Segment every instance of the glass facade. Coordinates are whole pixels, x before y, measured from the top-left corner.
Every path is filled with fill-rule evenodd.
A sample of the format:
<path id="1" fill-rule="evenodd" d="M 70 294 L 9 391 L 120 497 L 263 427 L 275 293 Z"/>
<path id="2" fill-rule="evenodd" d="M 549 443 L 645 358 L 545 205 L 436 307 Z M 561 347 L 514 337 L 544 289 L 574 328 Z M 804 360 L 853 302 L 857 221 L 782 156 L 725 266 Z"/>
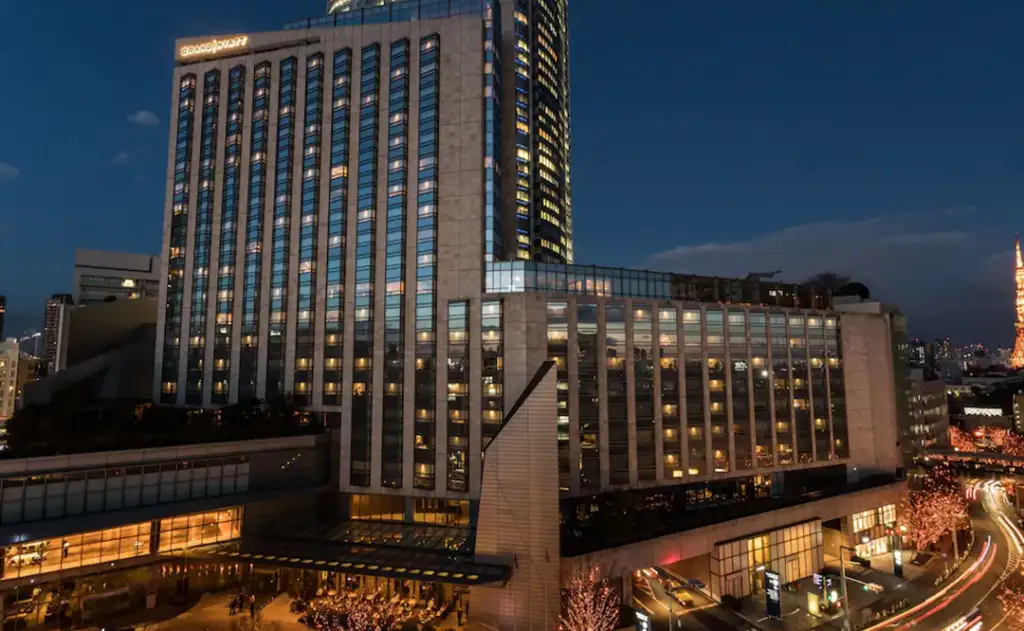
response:
<path id="1" fill-rule="evenodd" d="M 790 348 L 793 399 L 792 400 L 794 426 L 796 434 L 797 460 L 800 464 L 813 462 L 813 431 L 810 407 L 810 397 L 806 334 L 806 317 L 802 315 L 790 315 L 789 320 Z"/>
<path id="2" fill-rule="evenodd" d="M 580 490 L 584 492 L 597 491 L 601 486 L 601 470 L 600 447 L 601 442 L 600 403 L 601 342 L 599 336 L 599 308 L 597 304 L 579 303 L 576 307 L 576 348 L 579 388 L 576 401 L 577 405 L 580 456 L 579 463 Z"/>
<path id="3" fill-rule="evenodd" d="M 168 268 L 164 334 L 161 371 L 161 402 L 172 404 L 177 402 L 179 357 L 184 293 L 185 260 L 190 206 L 191 157 L 197 80 L 195 74 L 187 74 L 181 78 L 178 88 L 178 104 L 174 166 L 170 236 L 167 257 Z"/>
<path id="4" fill-rule="evenodd" d="M 651 482 L 657 479 L 657 461 L 655 439 L 655 391 L 653 332 L 653 313 L 650 305 L 634 303 L 632 311 L 633 383 L 633 408 L 635 419 L 635 446 L 638 480 L 642 482 Z"/>
<path id="5" fill-rule="evenodd" d="M 245 108 L 246 70 L 244 66 L 235 66 L 229 72 L 227 112 L 227 123 L 223 156 L 224 168 L 217 285 L 215 334 L 213 354 L 212 391 L 211 401 L 215 404 L 225 404 L 229 402 L 233 326 L 235 271 L 237 260 L 237 247 L 241 169 L 242 133 Z"/>
<path id="6" fill-rule="evenodd" d="M 724 312 L 719 308 L 709 308 L 704 312 L 705 324 L 705 343 L 707 379 L 707 388 L 709 392 L 710 439 L 713 471 L 718 473 L 731 471 L 729 401 L 727 384 L 728 376 L 725 353 Z"/>
<path id="7" fill-rule="evenodd" d="M 686 426 L 686 441 L 688 446 L 687 469 L 688 475 L 705 475 L 707 471 L 707 437 L 705 411 L 707 406 L 705 399 L 706 382 L 705 373 L 705 361 L 702 355 L 703 342 L 702 323 L 702 312 L 698 309 L 683 309 L 683 328 L 685 371 L 684 378 Z"/>
<path id="8" fill-rule="evenodd" d="M 249 184 L 246 223 L 246 242 L 242 313 L 242 320 L 238 396 L 239 402 L 257 398 L 260 313 L 262 298 L 261 294 L 264 223 L 263 215 L 266 201 L 267 157 L 269 149 L 270 90 L 272 69 L 269 61 L 255 65 L 254 78 L 250 149 Z"/>
<path id="9" fill-rule="evenodd" d="M 484 43 L 485 83 L 484 91 L 485 107 L 485 155 L 484 159 L 485 191 L 484 260 L 489 262 L 503 259 L 503 236 L 501 214 L 502 203 L 501 186 L 502 135 L 501 82 L 502 71 L 501 56 L 502 45 L 500 4 L 499 0 L 487 0 L 484 15 L 485 39 Z"/>
<path id="10" fill-rule="evenodd" d="M 185 515 L 159 520 L 159 536 L 157 544 L 157 552 L 167 552 L 175 550 L 186 550 L 197 546 L 234 540 L 241 536 L 242 508 L 226 508 L 215 511 Z"/>
<path id="11" fill-rule="evenodd" d="M 351 49 L 344 49 L 334 53 L 333 61 L 330 174 L 329 186 L 326 275 L 325 290 L 323 387 L 322 401 L 325 406 L 336 406 L 342 403 L 344 315 L 344 297 L 348 188 L 349 139 L 351 107 Z"/>
<path id="12" fill-rule="evenodd" d="M 728 309 L 727 314 L 728 345 L 729 343 L 730 397 L 732 420 L 733 450 L 736 470 L 751 469 L 754 465 L 751 441 L 753 436 L 750 401 L 750 359 L 746 327 L 747 315 L 744 310 Z"/>
<path id="13" fill-rule="evenodd" d="M 317 320 L 316 303 L 318 237 L 320 208 L 321 151 L 323 116 L 324 72 L 324 54 L 317 53 L 306 57 L 305 109 L 302 150 L 302 175 L 297 282 L 296 314 L 294 352 L 294 383 L 292 391 L 297 405 L 309 405 L 313 400 L 313 361 Z"/>
<path id="14" fill-rule="evenodd" d="M 557 382 L 557 427 L 559 488 L 562 493 L 570 490 L 570 422 L 569 399 L 569 332 L 568 303 L 563 301 L 549 301 L 546 306 L 547 318 L 547 348 L 548 358 L 555 363 Z"/>
<path id="15" fill-rule="evenodd" d="M 373 409 L 373 391 L 374 309 L 375 283 L 377 182 L 380 70 L 380 48 L 376 43 L 365 47 L 361 50 L 358 185 L 355 264 L 354 331 L 352 400 L 351 483 L 358 486 L 369 486 L 371 477 L 371 440 Z"/>
<path id="16" fill-rule="evenodd" d="M 766 313 L 752 309 L 748 317 L 749 322 L 750 362 L 749 366 L 752 390 L 754 433 L 754 464 L 759 468 L 774 466 L 774 437 L 772 423 L 770 366 L 768 362 L 768 323 Z"/>
<path id="17" fill-rule="evenodd" d="M 291 213 L 296 107 L 297 61 L 294 56 L 282 60 L 279 69 L 278 94 L 278 108 L 271 258 L 270 299 L 269 304 L 265 398 L 272 399 L 283 397 L 286 391 L 285 378 L 285 357 L 288 345 L 287 331 L 289 258 L 291 226 Z"/>
<path id="18" fill-rule="evenodd" d="M 152 522 L 143 522 L 113 528 L 26 542 L 6 547 L 4 551 L 3 566 L 0 575 L 3 579 L 23 578 L 150 555 L 153 552 L 151 548 Z"/>
<path id="19" fill-rule="evenodd" d="M 578 265 L 551 264 L 523 261 L 487 263 L 485 273 L 485 292 L 490 293 L 516 293 L 538 291 L 602 297 L 659 299 L 668 300 L 672 298 L 671 283 L 672 275 L 667 273 Z"/>
<path id="20" fill-rule="evenodd" d="M 500 300 L 486 300 L 481 302 L 481 348 L 482 352 L 481 379 L 482 410 L 481 419 L 481 430 L 482 448 L 486 446 L 500 430 L 504 414 L 504 357 L 503 334 L 503 306 Z M 559 422 L 561 428 L 561 410 L 559 411 Z"/>
<path id="21" fill-rule="evenodd" d="M 726 595 L 740 598 L 764 589 L 765 585 L 764 573 L 766 569 L 777 572 L 783 585 L 808 577 L 820 570 L 824 563 L 823 535 L 820 520 L 814 520 L 738 540 L 717 544 L 711 556 L 711 593 L 717 600 Z"/>
<path id="22" fill-rule="evenodd" d="M 462 492 L 468 491 L 468 462 L 470 405 L 469 386 L 470 364 L 469 341 L 469 301 L 457 301 L 448 304 L 447 415 L 447 490 Z"/>
<path id="23" fill-rule="evenodd" d="M 666 480 L 684 478 L 682 443 L 684 431 L 680 411 L 680 364 L 677 309 L 672 306 L 660 306 L 658 310 L 658 369 L 660 380 L 660 407 L 662 451 L 662 477 Z"/>
<path id="24" fill-rule="evenodd" d="M 381 485 L 394 488 L 402 487 L 405 351 L 405 239 L 408 171 L 409 97 L 409 72 L 410 56 L 408 40 L 400 40 L 391 44 L 389 72 L 388 143 L 386 239 L 385 250 L 384 376 L 382 440 Z"/>
<path id="25" fill-rule="evenodd" d="M 610 302 L 605 305 L 606 330 L 605 334 L 606 354 L 607 414 L 609 466 L 609 484 L 614 485 L 625 485 L 630 483 L 629 397 L 628 390 L 626 323 L 627 308 L 624 303 Z"/>
<path id="26" fill-rule="evenodd" d="M 771 353 L 771 373 L 773 392 L 776 443 L 778 452 L 777 465 L 790 465 L 794 463 L 794 434 L 793 430 L 791 376 L 789 354 L 789 343 L 786 314 L 769 314 Z"/>
<path id="27" fill-rule="evenodd" d="M 833 445 L 833 452 L 836 458 L 847 458 L 849 454 L 844 373 L 841 345 L 841 337 L 839 333 L 840 320 L 835 317 L 825 317 L 825 339 L 828 369 L 830 414 Z"/>
<path id="28" fill-rule="evenodd" d="M 220 71 L 214 70 L 206 73 L 204 77 L 198 200 L 194 237 L 191 301 L 190 307 L 185 400 L 186 405 L 202 405 L 203 374 L 206 343 L 208 292 L 215 198 L 215 188 L 218 121 L 221 75 Z"/>
<path id="29" fill-rule="evenodd" d="M 414 400 L 415 414 L 414 487 L 421 489 L 435 489 L 436 433 L 436 394 L 437 360 L 436 327 L 437 217 L 439 102 L 439 62 L 440 42 L 438 36 L 432 34 L 419 42 L 419 87 L 418 104 L 419 136 L 417 140 L 417 214 L 416 218 L 415 369 Z"/>

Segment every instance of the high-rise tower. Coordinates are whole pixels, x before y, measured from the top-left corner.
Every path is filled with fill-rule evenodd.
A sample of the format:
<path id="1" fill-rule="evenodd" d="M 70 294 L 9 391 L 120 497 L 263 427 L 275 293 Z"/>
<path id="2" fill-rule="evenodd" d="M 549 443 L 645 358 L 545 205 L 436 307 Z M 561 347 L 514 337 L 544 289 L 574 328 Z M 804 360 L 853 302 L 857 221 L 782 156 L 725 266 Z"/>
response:
<path id="1" fill-rule="evenodd" d="M 1016 335 L 1014 349 L 1010 359 L 1011 367 L 1017 369 L 1024 368 L 1024 264 L 1021 253 L 1019 237 L 1015 235 L 1015 302 L 1016 320 L 1015 325 Z"/>

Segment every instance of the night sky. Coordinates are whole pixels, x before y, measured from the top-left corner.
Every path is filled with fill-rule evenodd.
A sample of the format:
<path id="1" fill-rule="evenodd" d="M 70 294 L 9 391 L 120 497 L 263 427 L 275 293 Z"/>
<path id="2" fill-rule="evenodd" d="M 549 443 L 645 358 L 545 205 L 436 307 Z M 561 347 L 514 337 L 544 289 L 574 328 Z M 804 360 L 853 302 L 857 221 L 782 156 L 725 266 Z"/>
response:
<path id="1" fill-rule="evenodd" d="M 1023 229 L 1024 66 L 1024 3 L 1017 0 L 698 1 L 571 0 L 574 222 L 577 262 L 663 269 L 728 276 L 779 269 L 788 281 L 826 270 L 848 274 L 870 286 L 875 297 L 898 304 L 910 316 L 911 334 L 1007 346 L 1012 340 L 1012 242 L 1014 229 Z M 326 0 L 106 0 L 102 2 L 3 2 L 0 13 L 0 242 L 0 294 L 8 295 L 8 335 L 40 326 L 45 295 L 70 290 L 75 247 L 160 253 L 174 37 L 274 30 L 289 20 L 323 14 Z"/>

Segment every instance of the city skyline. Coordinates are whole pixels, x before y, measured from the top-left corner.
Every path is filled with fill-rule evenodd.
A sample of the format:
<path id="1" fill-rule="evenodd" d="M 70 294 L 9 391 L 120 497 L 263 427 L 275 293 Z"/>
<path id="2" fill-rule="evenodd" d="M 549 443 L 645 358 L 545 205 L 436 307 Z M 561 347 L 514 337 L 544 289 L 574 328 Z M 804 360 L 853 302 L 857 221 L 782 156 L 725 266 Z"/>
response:
<path id="1" fill-rule="evenodd" d="M 912 334 L 926 338 L 978 339 L 989 346 L 1007 346 L 1012 340 L 1012 212 L 1023 201 L 1013 186 L 1013 160 L 1004 155 L 1021 131 L 1013 120 L 1021 96 L 999 70 L 1013 54 L 983 51 L 975 24 L 986 22 L 985 40 L 1004 41 L 1006 14 L 1021 10 L 1005 3 L 999 20 L 991 20 L 993 7 L 960 16 L 951 2 L 884 9 L 818 8 L 786 20 L 755 3 L 744 3 L 742 20 L 719 9 L 668 7 L 652 25 L 642 13 L 617 16 L 622 55 L 610 55 L 601 25 L 612 5 L 603 1 L 572 6 L 576 261 L 738 276 L 763 269 L 782 269 L 786 280 L 799 280 L 825 268 L 863 280 L 880 299 L 898 303 L 908 316 Z M 38 101 L 49 81 L 13 68 L 12 82 L 42 81 L 24 100 L 0 106 L 0 129 L 13 141 L 1 156 L 0 207 L 14 217 L 9 228 L 36 235 L 46 228 L 52 249 L 31 278 L 6 280 L 8 332 L 39 327 L 46 295 L 71 289 L 74 247 L 158 253 L 168 108 L 165 80 L 174 36 L 190 32 L 273 31 L 289 20 L 323 14 L 322 1 L 287 7 L 265 4 L 241 16 L 226 6 L 118 7 L 126 22 L 146 27 L 127 32 L 73 6 L 57 19 L 35 6 L 18 6 L 12 24 L 46 24 L 70 36 L 41 56 L 65 54 L 76 46 L 91 53 L 68 63 L 87 64 L 88 59 L 109 64 L 135 79 L 111 83 L 81 112 L 96 121 L 95 132 L 55 120 L 52 132 L 32 144 L 13 121 L 56 106 Z M 635 117 L 636 96 L 650 94 L 660 67 L 644 61 L 672 51 L 664 39 L 672 28 L 683 30 L 680 67 L 671 74 L 667 107 L 648 107 Z M 49 172 L 44 164 L 59 146 L 62 155 L 80 164 L 67 172 L 68 187 L 40 186 Z M 955 56 L 932 58 L 927 44 L 956 34 Z M 0 254 L 4 269 L 15 269 L 26 255 L 21 242 Z M 852 50 L 844 38 L 873 40 L 871 50 Z M 799 45 L 814 45 L 824 52 L 813 60 L 799 54 Z M 602 88 L 612 72 L 625 89 L 609 92 Z M 623 207 L 644 221 L 615 222 Z M 133 59 L 118 56 L 115 41 L 133 48 Z M 604 185 L 608 173 L 622 173 L 621 184 Z M 915 20 L 917 32 L 906 36 L 899 25 Z M 19 46 L 21 33 L 9 33 L 7 46 Z"/>

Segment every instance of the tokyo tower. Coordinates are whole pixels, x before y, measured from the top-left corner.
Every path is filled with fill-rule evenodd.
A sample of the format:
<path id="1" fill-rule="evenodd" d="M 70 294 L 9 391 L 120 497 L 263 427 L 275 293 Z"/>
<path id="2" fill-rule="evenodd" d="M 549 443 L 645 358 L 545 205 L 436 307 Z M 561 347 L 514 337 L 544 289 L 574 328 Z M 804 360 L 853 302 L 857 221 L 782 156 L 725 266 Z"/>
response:
<path id="1" fill-rule="evenodd" d="M 1013 369 L 1024 369 L 1024 264 L 1022 260 L 1019 237 L 1015 234 L 1015 281 L 1016 285 L 1015 300 L 1016 320 L 1015 325 L 1016 333 L 1014 349 L 1010 358 L 1010 364 Z"/>

